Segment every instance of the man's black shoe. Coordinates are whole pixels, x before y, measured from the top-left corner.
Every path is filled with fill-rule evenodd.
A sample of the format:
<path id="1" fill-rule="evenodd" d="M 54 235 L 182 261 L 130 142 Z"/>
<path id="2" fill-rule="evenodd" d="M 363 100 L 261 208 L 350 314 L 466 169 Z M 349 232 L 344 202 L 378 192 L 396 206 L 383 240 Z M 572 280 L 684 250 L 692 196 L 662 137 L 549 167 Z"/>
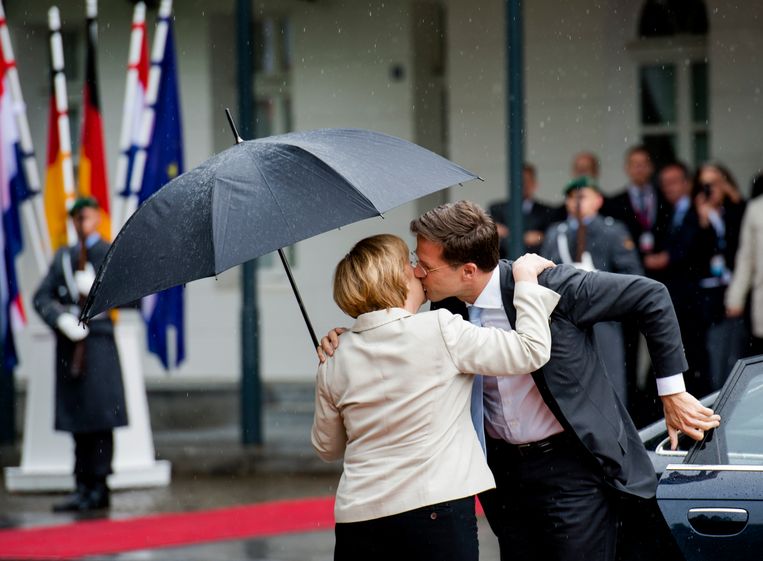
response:
<path id="1" fill-rule="evenodd" d="M 78 486 L 78 490 L 64 501 L 53 506 L 53 512 L 84 512 L 108 508 L 110 505 L 110 495 L 108 487 L 104 484 L 99 483 L 92 487 Z"/>

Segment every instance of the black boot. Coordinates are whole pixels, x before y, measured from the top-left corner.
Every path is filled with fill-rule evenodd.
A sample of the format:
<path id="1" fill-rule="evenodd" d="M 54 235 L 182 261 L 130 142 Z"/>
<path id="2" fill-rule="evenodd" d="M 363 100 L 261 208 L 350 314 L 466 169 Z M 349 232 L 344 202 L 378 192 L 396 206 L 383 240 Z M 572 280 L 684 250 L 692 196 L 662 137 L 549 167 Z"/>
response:
<path id="1" fill-rule="evenodd" d="M 77 483 L 75 492 L 67 497 L 64 501 L 56 504 L 52 507 L 53 512 L 77 512 L 82 510 L 82 505 L 88 495 L 88 488 L 84 482 L 78 481 Z"/>
<path id="2" fill-rule="evenodd" d="M 110 507 L 110 491 L 104 477 L 104 479 L 99 480 L 88 489 L 85 500 L 81 505 L 81 510 L 91 510 L 106 509 Z"/>

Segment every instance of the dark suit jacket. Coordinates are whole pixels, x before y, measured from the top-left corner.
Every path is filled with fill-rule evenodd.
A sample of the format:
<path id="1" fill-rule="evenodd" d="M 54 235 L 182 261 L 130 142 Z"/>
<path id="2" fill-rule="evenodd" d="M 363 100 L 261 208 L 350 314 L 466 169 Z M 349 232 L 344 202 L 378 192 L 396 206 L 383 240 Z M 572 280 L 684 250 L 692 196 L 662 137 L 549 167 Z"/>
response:
<path id="1" fill-rule="evenodd" d="M 544 232 L 554 223 L 564 220 L 566 216 L 566 212 L 563 207 L 553 207 L 534 200 L 530 212 L 523 214 L 524 223 L 523 228 L 524 232 L 531 231 L 537 231 Z M 510 227 L 508 220 L 509 209 L 508 208 L 508 202 L 500 202 L 489 205 L 489 213 L 497 223 L 500 223 Z M 500 253 L 502 258 L 508 257 L 509 237 L 501 240 Z M 524 247 L 526 251 L 537 253 L 541 249 L 541 244 Z"/>
<path id="2" fill-rule="evenodd" d="M 650 498 L 654 496 L 657 482 L 654 469 L 630 417 L 611 385 L 594 339 L 592 327 L 596 322 L 629 319 L 637 320 L 647 340 L 654 367 L 658 377 L 667 377 L 687 370 L 678 324 L 668 293 L 662 284 L 645 277 L 601 272 L 586 273 L 567 265 L 560 265 L 541 274 L 538 282 L 562 295 L 560 301 L 551 317 L 552 348 L 550 362 L 532 375 L 546 403 L 566 430 L 570 431 L 595 458 L 609 483 L 619 490 L 639 497 Z M 503 304 L 510 322 L 515 326 L 516 312 L 512 304 L 514 282 L 509 261 L 500 261 L 500 275 Z M 441 303 L 455 313 L 466 313 L 464 304 L 453 298 Z"/>
<path id="3" fill-rule="evenodd" d="M 609 216 L 624 223 L 643 259 L 643 254 L 639 246 L 639 239 L 645 230 L 637 218 L 631 203 L 627 188 L 623 191 L 606 199 L 600 213 L 605 216 Z M 664 198 L 660 190 L 655 187 L 657 206 L 655 221 L 651 230 L 654 237 L 654 253 L 664 250 L 670 231 L 671 225 L 672 209 L 670 205 Z"/>

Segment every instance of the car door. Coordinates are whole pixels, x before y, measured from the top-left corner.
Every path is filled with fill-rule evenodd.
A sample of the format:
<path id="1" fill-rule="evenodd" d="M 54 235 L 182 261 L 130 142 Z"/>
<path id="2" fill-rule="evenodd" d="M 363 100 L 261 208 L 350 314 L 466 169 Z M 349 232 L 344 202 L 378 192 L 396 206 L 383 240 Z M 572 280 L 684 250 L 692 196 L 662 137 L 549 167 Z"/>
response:
<path id="1" fill-rule="evenodd" d="M 693 446 L 681 464 L 669 464 L 661 477 L 657 493 L 659 507 L 679 547 L 687 560 L 728 559 L 738 561 L 763 559 L 763 355 L 738 361 L 720 394 L 716 406 L 716 411 L 721 417 L 721 426 L 707 434 L 704 440 Z"/>

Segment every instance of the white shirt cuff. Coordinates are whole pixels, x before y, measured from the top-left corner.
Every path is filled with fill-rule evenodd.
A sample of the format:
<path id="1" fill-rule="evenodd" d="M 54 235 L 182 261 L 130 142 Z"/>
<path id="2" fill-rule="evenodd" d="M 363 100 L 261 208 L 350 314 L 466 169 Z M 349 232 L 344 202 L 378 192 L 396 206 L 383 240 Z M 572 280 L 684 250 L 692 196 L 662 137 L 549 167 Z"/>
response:
<path id="1" fill-rule="evenodd" d="M 659 378 L 656 379 L 657 385 L 657 391 L 659 396 L 662 396 L 685 392 L 686 390 L 683 374 L 679 373 L 671 376 Z"/>

